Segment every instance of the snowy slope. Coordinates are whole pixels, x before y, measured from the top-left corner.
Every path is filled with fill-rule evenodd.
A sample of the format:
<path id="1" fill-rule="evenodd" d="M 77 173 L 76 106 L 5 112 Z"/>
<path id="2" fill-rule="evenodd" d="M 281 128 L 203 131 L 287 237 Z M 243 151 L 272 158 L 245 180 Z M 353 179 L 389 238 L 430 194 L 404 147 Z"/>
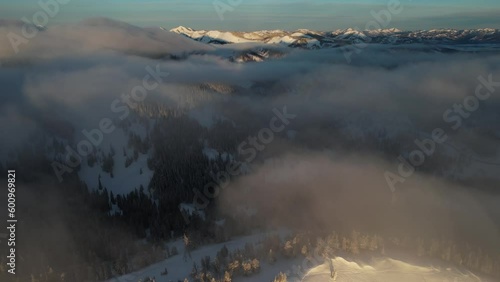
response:
<path id="1" fill-rule="evenodd" d="M 333 264 L 337 273 L 335 281 L 343 282 L 347 281 L 366 282 L 419 282 L 423 281 L 430 282 L 461 281 L 459 282 L 487 281 L 469 272 L 464 272 L 454 268 L 441 268 L 430 266 L 419 266 L 389 258 L 380 259 L 375 261 L 368 265 L 363 265 L 338 257 L 333 260 Z M 330 276 L 329 266 L 325 263 L 309 271 L 302 280 L 304 282 L 313 282 L 334 281 Z"/>
<path id="2" fill-rule="evenodd" d="M 149 155 L 139 153 L 138 159 L 134 161 L 128 166 L 125 165 L 126 158 L 133 155 L 133 149 L 127 146 L 128 138 L 127 134 L 121 129 L 117 129 L 112 133 L 108 135 L 104 138 L 101 146 L 99 146 L 98 152 L 108 155 L 112 146 L 116 152 L 113 158 L 114 162 L 113 177 L 108 173 L 104 172 L 99 161 L 91 167 L 85 159 L 81 164 L 81 168 L 78 172 L 79 178 L 86 183 L 90 190 L 94 190 L 98 188 L 99 177 L 103 187 L 117 195 L 121 194 L 125 195 L 137 189 L 142 185 L 147 193 L 147 188 L 154 173 L 148 167 L 147 162 Z M 135 124 L 129 131 L 145 137 L 145 129 Z M 124 156 L 123 149 L 125 149 L 127 156 Z"/>

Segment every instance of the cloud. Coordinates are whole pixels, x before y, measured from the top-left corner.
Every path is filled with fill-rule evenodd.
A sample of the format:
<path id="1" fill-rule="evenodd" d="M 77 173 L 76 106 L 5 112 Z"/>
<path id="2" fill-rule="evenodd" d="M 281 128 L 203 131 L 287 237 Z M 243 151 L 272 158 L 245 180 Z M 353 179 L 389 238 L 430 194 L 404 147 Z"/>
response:
<path id="1" fill-rule="evenodd" d="M 55 25 L 43 30 L 39 30 L 33 26 L 26 25 L 23 32 L 24 23 L 12 21 L 0 21 L 0 37 L 5 38 L 10 38 L 10 40 L 4 40 L 0 45 L 0 59 L 7 60 L 16 60 L 40 58 L 50 58 L 99 52 L 117 52 L 135 55 L 158 58 L 172 54 L 213 49 L 210 46 L 195 42 L 179 35 L 167 32 L 157 28 L 142 28 L 104 18 L 94 18 L 74 24 Z M 22 43 L 12 45 L 12 35 L 22 38 Z M 32 36 L 26 37 L 26 34 L 35 34 Z M 17 47 L 19 53 L 14 52 Z"/>
<path id="2" fill-rule="evenodd" d="M 54 26 L 42 31 L 26 45 L 19 54 L 0 53 L 9 62 L 0 69 L 0 79 L 5 91 L 0 92 L 4 109 L 0 115 L 4 128 L 21 127 L 25 120 L 34 125 L 29 131 L 56 127 L 73 128 L 63 132 L 79 132 L 84 128 L 96 127 L 101 117 L 118 118 L 110 108 L 111 103 L 140 83 L 146 74 L 145 67 L 157 65 L 170 74 L 167 80 L 149 93 L 146 101 L 164 106 L 189 108 L 192 115 L 206 117 L 207 113 L 247 125 L 258 126 L 257 121 L 266 121 L 271 108 L 286 106 L 301 117 L 293 127 L 298 133 L 298 140 L 308 145 L 331 147 L 339 134 L 363 138 L 385 131 L 389 139 L 404 136 L 420 137 L 438 127 L 450 128 L 450 124 L 443 121 L 443 113 L 455 104 L 463 102 L 468 95 L 473 95 L 478 84 L 478 76 L 486 77 L 491 74 L 495 80 L 500 80 L 500 56 L 493 52 L 475 53 L 462 52 L 442 53 L 434 46 L 411 45 L 391 46 L 371 45 L 352 57 L 352 62 L 348 64 L 341 49 L 306 51 L 273 46 L 285 57 L 262 62 L 242 64 L 231 62 L 227 57 L 257 46 L 227 46 L 217 47 L 200 43 L 160 29 L 136 27 L 125 23 L 100 18 L 87 20 L 80 23 Z M 499 151 L 497 144 L 499 95 L 494 94 L 467 119 L 460 131 L 448 130 L 455 143 L 462 143 L 493 156 Z M 0 29 L 3 33 L 22 26 L 18 21 L 0 21 Z M 17 145 L 27 143 L 29 134 L 22 133 Z M 412 144 L 411 140 L 402 144 L 403 148 L 411 148 Z M 167 54 L 178 54 L 178 58 L 162 57 Z M 8 142 L 7 150 L 17 142 Z M 20 115 L 24 118 L 11 118 Z"/>
<path id="3" fill-rule="evenodd" d="M 258 210 L 263 216 L 256 217 L 276 228 L 284 226 L 312 231 L 333 230 L 349 232 L 354 229 L 367 233 L 389 236 L 393 235 L 428 238 L 444 236 L 448 238 L 471 239 L 491 247 L 500 245 L 500 230 L 495 220 L 491 216 L 491 212 L 496 210 L 494 202 L 490 197 L 467 187 L 461 186 L 421 174 L 410 179 L 404 183 L 404 190 L 397 193 L 397 201 L 393 202 L 391 193 L 384 178 L 384 171 L 392 166 L 387 162 L 371 155 L 321 153 L 304 151 L 300 153 L 284 154 L 270 162 L 258 166 L 253 173 L 242 177 L 231 183 L 223 190 L 220 208 L 224 213 L 231 214 L 237 213 L 243 206 Z M 493 197 L 498 200 L 498 196 Z"/>

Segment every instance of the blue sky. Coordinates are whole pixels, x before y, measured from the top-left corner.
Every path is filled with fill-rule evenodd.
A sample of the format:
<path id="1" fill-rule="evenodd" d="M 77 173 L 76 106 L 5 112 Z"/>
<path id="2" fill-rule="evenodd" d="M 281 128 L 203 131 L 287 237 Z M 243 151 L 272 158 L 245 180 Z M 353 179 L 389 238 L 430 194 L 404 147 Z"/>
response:
<path id="1" fill-rule="evenodd" d="M 223 21 L 219 17 L 214 6 L 215 0 L 69 0 L 68 4 L 60 5 L 60 11 L 50 22 L 50 24 L 76 21 L 93 17 L 107 17 L 142 26 L 163 26 L 169 28 L 182 25 L 198 29 L 249 30 L 262 29 L 288 29 L 305 28 L 323 30 L 334 30 L 339 28 L 356 27 L 363 29 L 372 18 L 371 11 L 379 11 L 386 8 L 390 0 L 287 0 L 240 0 L 240 4 L 223 13 Z M 485 27 L 500 28 L 500 0 L 400 0 L 403 7 L 401 14 L 393 15 L 389 26 L 407 30 L 435 28 L 474 28 Z M 0 18 L 20 19 L 24 16 L 31 20 L 33 14 L 41 9 L 37 1 L 47 2 L 56 0 L 0 0 Z M 221 3 L 239 2 L 237 0 L 217 0 Z"/>

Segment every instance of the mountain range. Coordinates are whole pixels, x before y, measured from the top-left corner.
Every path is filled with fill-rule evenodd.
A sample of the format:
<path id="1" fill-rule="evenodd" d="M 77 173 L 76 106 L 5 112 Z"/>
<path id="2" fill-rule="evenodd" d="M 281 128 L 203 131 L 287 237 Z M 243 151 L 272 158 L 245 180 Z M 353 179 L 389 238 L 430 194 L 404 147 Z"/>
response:
<path id="1" fill-rule="evenodd" d="M 266 30 L 245 32 L 239 31 L 197 30 L 186 27 L 180 26 L 170 30 L 170 31 L 204 43 L 217 44 L 248 43 L 259 43 L 283 45 L 296 48 L 311 49 L 333 48 L 353 44 L 373 43 L 382 44 L 412 44 L 416 43 L 427 44 L 468 44 L 487 43 L 491 44 L 500 43 L 500 30 L 491 28 L 458 30 L 454 29 L 440 29 L 409 31 L 403 31 L 393 28 L 389 29 L 367 30 L 363 31 L 351 28 L 332 31 L 327 32 L 304 29 L 299 29 L 294 31 L 274 30 Z"/>

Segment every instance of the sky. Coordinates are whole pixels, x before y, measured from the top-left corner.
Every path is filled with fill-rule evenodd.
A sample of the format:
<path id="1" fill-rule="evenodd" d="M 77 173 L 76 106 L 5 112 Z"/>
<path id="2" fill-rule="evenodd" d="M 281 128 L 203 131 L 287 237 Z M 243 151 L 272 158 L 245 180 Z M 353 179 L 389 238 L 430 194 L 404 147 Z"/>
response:
<path id="1" fill-rule="evenodd" d="M 270 29 L 284 29 L 289 30 L 305 28 L 327 31 L 350 27 L 364 29 L 369 21 L 375 20 L 373 14 L 387 9 L 388 3 L 398 0 L 220 0 L 59 0 L 0 0 L 0 19 L 20 19 L 25 17 L 32 22 L 34 14 L 42 9 L 38 2 L 69 2 L 60 5 L 58 13 L 50 18 L 47 25 L 79 21 L 87 18 L 106 17 L 141 26 L 160 26 L 171 28 L 181 25 L 198 29 L 245 30 Z M 402 12 L 391 15 L 391 19 L 385 27 L 407 30 L 438 28 L 500 28 L 500 0 L 400 0 Z"/>

